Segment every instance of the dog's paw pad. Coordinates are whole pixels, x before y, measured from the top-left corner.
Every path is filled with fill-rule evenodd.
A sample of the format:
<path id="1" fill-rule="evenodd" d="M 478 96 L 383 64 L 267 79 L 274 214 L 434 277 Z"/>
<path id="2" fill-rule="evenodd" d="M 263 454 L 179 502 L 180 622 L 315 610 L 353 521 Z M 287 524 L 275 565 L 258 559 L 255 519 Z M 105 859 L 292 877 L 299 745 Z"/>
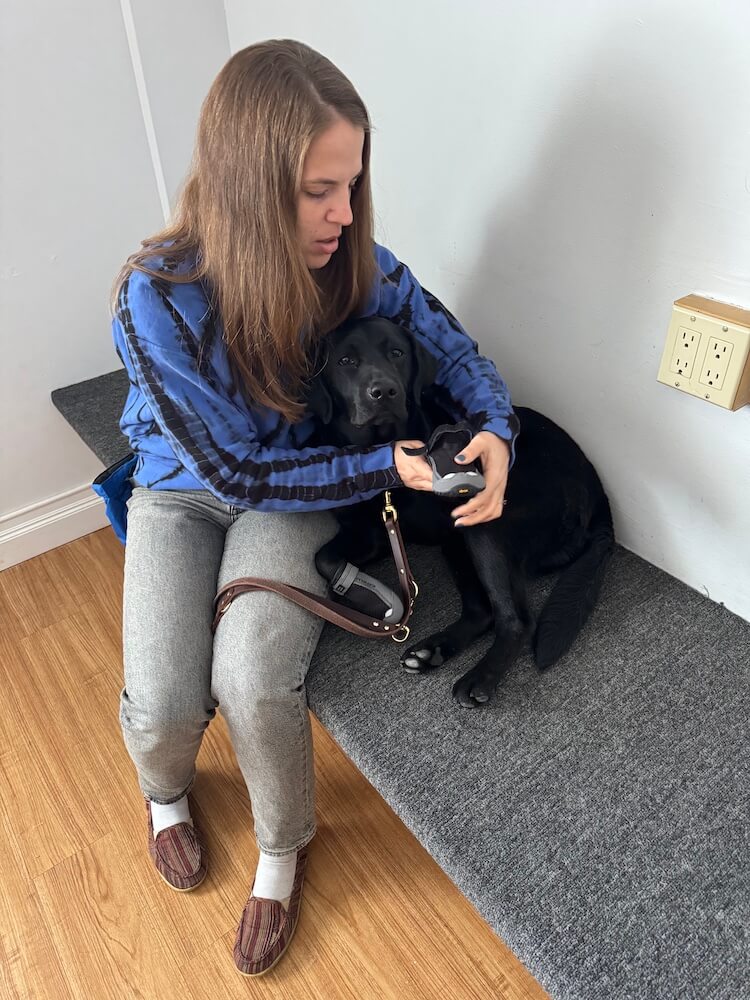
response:
<path id="1" fill-rule="evenodd" d="M 444 661 L 442 654 L 439 647 L 427 647 L 425 646 L 412 649 L 406 652 L 401 659 L 401 664 L 404 669 L 409 672 L 422 672 L 442 665 Z"/>
<path id="2" fill-rule="evenodd" d="M 491 680 L 474 678 L 470 674 L 458 679 L 452 689 L 453 698 L 463 707 L 474 708 L 489 702 L 494 691 L 495 684 Z"/>

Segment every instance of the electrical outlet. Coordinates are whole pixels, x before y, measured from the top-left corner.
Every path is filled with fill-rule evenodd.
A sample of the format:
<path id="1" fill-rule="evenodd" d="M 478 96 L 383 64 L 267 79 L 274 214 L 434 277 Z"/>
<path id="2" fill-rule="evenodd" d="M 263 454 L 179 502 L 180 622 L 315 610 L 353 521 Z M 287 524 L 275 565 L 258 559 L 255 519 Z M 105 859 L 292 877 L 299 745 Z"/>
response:
<path id="1" fill-rule="evenodd" d="M 689 295 L 675 301 L 669 329 L 663 351 L 658 376 L 660 382 L 729 409 L 735 410 L 750 402 L 750 310 L 697 295 Z"/>
<path id="2" fill-rule="evenodd" d="M 670 371 L 688 379 L 691 377 L 702 337 L 700 333 L 682 327 L 676 332 L 675 345 L 670 363 Z"/>
<path id="3" fill-rule="evenodd" d="M 707 349 L 701 375 L 699 380 L 701 384 L 718 389 L 722 389 L 729 368 L 733 347 L 731 343 L 712 338 Z"/>

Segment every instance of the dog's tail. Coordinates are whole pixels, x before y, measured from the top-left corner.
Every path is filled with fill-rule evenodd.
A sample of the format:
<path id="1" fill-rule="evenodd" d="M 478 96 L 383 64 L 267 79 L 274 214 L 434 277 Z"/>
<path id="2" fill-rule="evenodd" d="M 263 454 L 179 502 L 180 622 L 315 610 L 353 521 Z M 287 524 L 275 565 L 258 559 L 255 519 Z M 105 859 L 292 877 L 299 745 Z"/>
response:
<path id="1" fill-rule="evenodd" d="M 533 641 L 535 663 L 542 669 L 551 666 L 569 649 L 594 608 L 600 589 L 606 566 L 614 549 L 614 534 L 611 510 L 606 496 L 602 494 L 589 527 L 589 543 L 578 559 L 563 570 L 540 613 Z"/>

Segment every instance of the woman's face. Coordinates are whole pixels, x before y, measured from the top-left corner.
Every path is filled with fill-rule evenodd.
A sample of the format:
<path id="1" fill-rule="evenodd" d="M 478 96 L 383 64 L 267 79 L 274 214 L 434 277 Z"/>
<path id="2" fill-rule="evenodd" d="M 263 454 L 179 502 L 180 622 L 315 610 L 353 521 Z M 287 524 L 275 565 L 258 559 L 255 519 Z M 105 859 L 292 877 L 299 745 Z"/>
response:
<path id="1" fill-rule="evenodd" d="M 353 217 L 350 205 L 351 193 L 362 170 L 362 154 L 364 142 L 364 130 L 342 119 L 338 119 L 312 142 L 304 162 L 301 188 L 297 201 L 297 232 L 306 262 L 310 270 L 324 267 L 338 248 L 338 239 L 344 227 L 352 223 Z"/>

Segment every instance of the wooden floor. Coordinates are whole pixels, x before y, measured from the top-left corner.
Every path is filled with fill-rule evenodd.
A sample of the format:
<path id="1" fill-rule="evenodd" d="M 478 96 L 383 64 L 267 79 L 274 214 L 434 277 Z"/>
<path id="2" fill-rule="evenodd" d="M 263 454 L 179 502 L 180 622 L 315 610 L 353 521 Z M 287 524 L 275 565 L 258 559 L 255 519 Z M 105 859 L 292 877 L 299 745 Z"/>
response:
<path id="1" fill-rule="evenodd" d="M 247 794 L 219 715 L 204 738 L 194 796 L 195 814 L 208 843 L 209 876 L 196 892 L 184 894 L 171 891 L 154 872 L 146 848 L 145 811 L 119 729 L 121 579 L 123 552 L 109 528 L 0 573 L 0 995 L 7 1000 L 155 1000 L 256 997 L 282 1000 L 397 998 L 401 1000 L 482 998 L 542 1000 L 547 995 L 510 953 L 315 720 L 319 831 L 312 848 L 300 923 L 290 950 L 275 970 L 261 980 L 249 981 L 235 971 L 231 954 L 236 926 L 248 892 L 256 858 Z"/>

